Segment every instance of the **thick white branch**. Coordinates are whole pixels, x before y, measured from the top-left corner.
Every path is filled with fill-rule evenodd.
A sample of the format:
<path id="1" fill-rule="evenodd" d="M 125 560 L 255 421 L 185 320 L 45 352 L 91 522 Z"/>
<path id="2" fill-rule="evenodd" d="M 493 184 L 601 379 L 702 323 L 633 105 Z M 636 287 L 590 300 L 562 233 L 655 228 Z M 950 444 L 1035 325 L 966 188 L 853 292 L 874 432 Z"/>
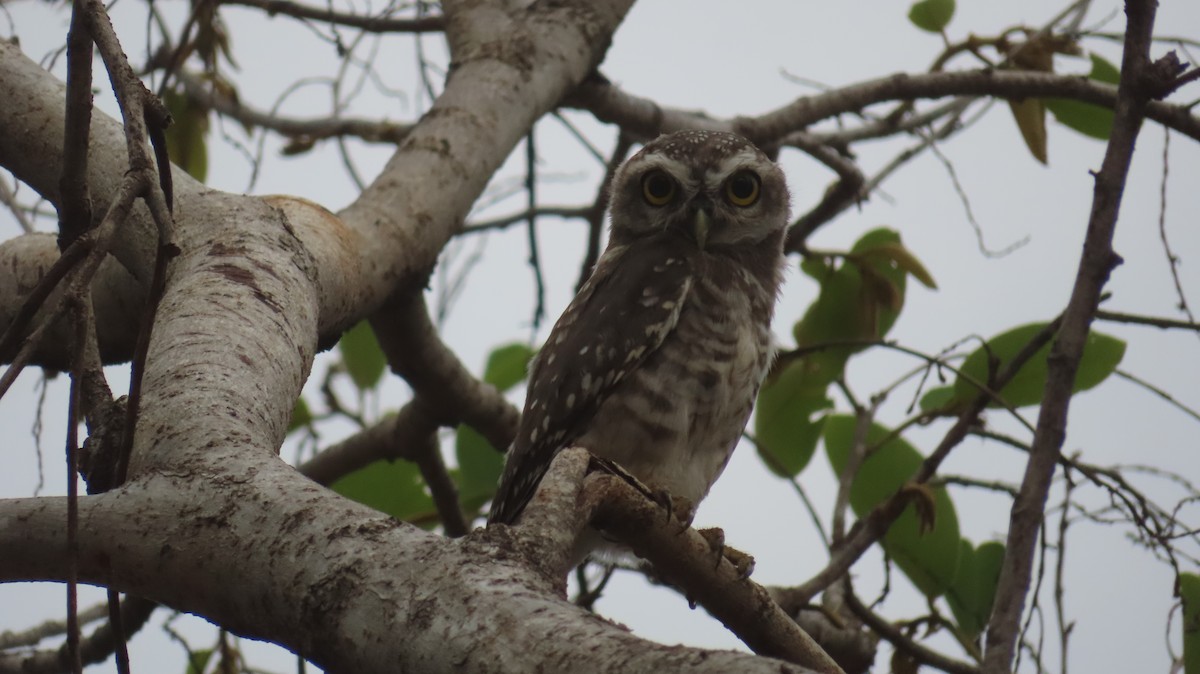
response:
<path id="1" fill-rule="evenodd" d="M 483 529 L 453 542 L 347 501 L 301 477 L 278 460 L 225 451 L 230 473 L 205 479 L 165 474 L 144 478 L 117 491 L 81 500 L 80 576 L 88 582 L 105 584 L 213 619 L 241 634 L 286 645 L 331 671 L 376 672 L 526 672 L 532 662 L 552 663 L 557 672 L 807 672 L 804 668 L 746 654 L 659 645 L 637 638 L 621 627 L 556 598 L 551 581 L 537 575 L 520 560 L 505 558 Z M 65 500 L 59 497 L 0 501 L 0 549 L 22 549 L 22 555 L 6 555 L 0 563 L 0 581 L 62 579 L 65 574 Z"/>

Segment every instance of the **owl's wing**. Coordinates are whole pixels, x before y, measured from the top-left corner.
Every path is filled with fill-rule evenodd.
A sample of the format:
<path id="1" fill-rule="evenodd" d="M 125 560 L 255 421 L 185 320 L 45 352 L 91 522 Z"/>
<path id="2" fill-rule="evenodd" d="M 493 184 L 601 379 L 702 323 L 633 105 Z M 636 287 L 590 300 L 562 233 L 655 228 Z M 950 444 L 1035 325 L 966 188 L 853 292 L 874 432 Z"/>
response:
<path id="1" fill-rule="evenodd" d="M 525 407 L 489 516 L 489 522 L 512 523 L 531 498 L 555 454 L 583 433 L 599 406 L 625 376 L 656 350 L 677 324 L 680 312 L 692 286 L 693 262 L 673 245 L 670 236 L 653 240 L 644 240 L 635 245 L 609 249 L 600 259 L 592 275 L 556 323 L 545 344 L 533 362 Z"/>

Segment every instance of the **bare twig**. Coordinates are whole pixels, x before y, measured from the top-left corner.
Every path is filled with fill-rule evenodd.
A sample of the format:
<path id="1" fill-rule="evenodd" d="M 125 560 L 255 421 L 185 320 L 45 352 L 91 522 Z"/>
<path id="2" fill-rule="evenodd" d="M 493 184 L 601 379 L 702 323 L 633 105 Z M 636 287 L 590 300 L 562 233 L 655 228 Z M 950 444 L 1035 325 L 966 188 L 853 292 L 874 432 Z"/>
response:
<path id="1" fill-rule="evenodd" d="M 437 428 L 438 424 L 428 416 L 428 411 L 414 401 L 403 405 L 397 413 L 388 415 L 376 423 L 328 447 L 297 468 L 300 472 L 320 484 L 328 486 L 343 476 L 381 459 L 392 459 L 415 460 L 418 447 L 423 436 Z"/>
<path id="2" fill-rule="evenodd" d="M 630 136 L 622 132 L 618 136 L 615 147 L 606 164 L 606 171 L 592 205 L 587 211 L 586 217 L 589 225 L 587 248 L 583 259 L 575 289 L 577 293 L 590 276 L 601 251 L 601 243 L 604 219 L 611 197 L 611 184 L 616 173 L 632 146 L 633 140 Z"/>
<path id="3" fill-rule="evenodd" d="M 838 174 L 839 178 L 825 193 L 820 202 L 797 220 L 796 224 L 789 228 L 787 246 L 788 252 L 801 251 L 805 239 L 814 230 L 851 206 L 857 204 L 867 196 L 869 190 L 865 189 L 866 178 L 855 162 L 849 157 L 801 132 L 796 132 L 787 136 L 788 144 L 800 149 Z"/>
<path id="4" fill-rule="evenodd" d="M 87 323 L 92 314 L 85 305 L 90 305 L 90 294 L 85 291 L 73 297 L 75 326 L 72 348 L 72 373 L 68 407 L 68 422 L 66 438 L 67 521 L 66 526 L 68 566 L 67 593 L 67 624 L 66 647 L 67 667 L 77 674 L 82 672 L 77 594 L 79 553 L 78 530 L 78 435 L 83 368 L 83 355 L 88 332 Z"/>
<path id="5" fill-rule="evenodd" d="M 43 640 L 65 635 L 67 628 L 65 621 L 49 620 L 19 632 L 6 631 L 0 633 L 0 651 L 9 650 L 34 646 Z M 80 625 L 87 624 L 103 619 L 107 614 L 107 607 L 103 602 L 79 611 L 77 615 Z"/>
<path id="6" fill-rule="evenodd" d="M 1065 577 L 1066 537 L 1070 522 L 1069 509 L 1075 484 L 1069 471 L 1065 471 L 1065 486 L 1058 526 L 1055 560 L 1055 574 L 1054 597 L 1056 618 L 1059 627 L 1060 673 L 1067 674 L 1068 670 L 1069 638 L 1075 623 L 1067 621 L 1065 603 Z"/>
<path id="7" fill-rule="evenodd" d="M 846 535 L 845 517 L 849 504 L 851 487 L 863 463 L 868 456 L 867 435 L 874 420 L 877 405 L 874 401 L 869 408 L 857 407 L 855 411 L 856 418 L 854 431 L 848 458 L 845 465 L 839 474 L 837 493 L 835 499 L 831 521 L 831 551 L 836 551 Z"/>
<path id="8" fill-rule="evenodd" d="M 912 657 L 922 664 L 952 674 L 979 674 L 979 668 L 971 663 L 953 659 L 923 645 L 906 636 L 902 631 L 868 608 L 852 590 L 845 594 L 846 604 L 850 611 L 874 631 L 896 648 Z"/>
<path id="9" fill-rule="evenodd" d="M 1162 389 L 1144 380 L 1129 372 L 1119 369 L 1115 370 L 1116 375 L 1156 395 L 1172 406 L 1191 417 L 1196 421 L 1200 421 L 1200 412 L 1185 405 L 1169 393 Z"/>
<path id="10" fill-rule="evenodd" d="M 640 139 L 651 138 L 663 132 L 685 128 L 736 131 L 763 145 L 776 144 L 786 136 L 819 121 L 842 114 L 856 112 L 867 106 L 888 101 L 951 96 L 988 96 L 1005 98 L 1050 97 L 1068 98 L 1112 108 L 1117 100 L 1116 88 L 1080 76 L 1013 70 L 974 70 L 912 74 L 901 73 L 801 98 L 786 106 L 758 117 L 718 120 L 690 111 L 665 108 L 650 100 L 630 95 L 609 82 L 593 80 L 584 83 L 566 100 L 565 105 L 588 110 L 600 120 L 615 124 Z M 1146 117 L 1200 141 L 1200 117 L 1194 116 L 1188 106 L 1152 101 L 1146 107 Z"/>
<path id="11" fill-rule="evenodd" d="M 1122 323 L 1143 325 L 1165 329 L 1182 329 L 1194 331 L 1200 334 L 1200 323 L 1193 321 L 1184 321 L 1154 316 L 1145 316 L 1104 310 L 1100 310 L 1095 313 L 1096 319 Z"/>
<path id="12" fill-rule="evenodd" d="M 179 71 L 177 79 L 183 86 L 184 92 L 191 100 L 237 121 L 246 126 L 259 127 L 272 130 L 306 144 L 325 139 L 336 137 L 353 136 L 368 142 L 387 143 L 400 143 L 410 130 L 412 125 L 383 121 L 335 116 L 302 119 L 284 116 L 272 111 L 262 111 L 249 106 L 231 96 L 222 87 L 206 85 L 200 77 L 185 71 Z"/>
<path id="13" fill-rule="evenodd" d="M 593 208 L 582 206 L 577 207 L 567 206 L 540 206 L 532 211 L 526 210 L 513 214 L 488 220 L 464 224 L 460 234 L 472 234 L 495 230 L 499 231 L 519 223 L 528 221 L 531 216 L 542 217 L 556 217 L 566 219 L 589 218 Z"/>
<path id="14" fill-rule="evenodd" d="M 876 506 L 864 517 L 858 520 L 822 570 L 800 586 L 780 589 L 775 595 L 787 606 L 804 606 L 818 593 L 843 576 L 865 551 L 886 533 L 891 524 L 903 513 L 909 502 L 905 492 L 901 491 Z M 1060 320 L 1055 319 L 1036 335 L 997 373 L 991 382 L 960 413 L 956 421 L 933 452 L 925 459 L 911 481 L 917 484 L 927 483 L 935 475 L 938 468 L 948 455 L 977 424 L 979 415 L 989 402 L 996 398 L 987 390 L 1001 390 L 1028 360 L 1050 340 L 1057 330 Z"/>
<path id="15" fill-rule="evenodd" d="M 525 187 L 527 198 L 527 222 L 528 262 L 533 273 L 535 286 L 535 304 L 531 322 L 532 330 L 536 333 L 545 315 L 545 285 L 541 266 L 536 229 L 537 205 L 537 156 L 535 146 L 535 127 L 533 127 L 525 137 L 525 156 L 526 164 Z"/>
<path id="16" fill-rule="evenodd" d="M 1126 41 L 1112 131 L 1101 170 L 1096 176 L 1093 205 L 1076 281 L 1057 337 L 1049 355 L 1046 388 L 1020 494 L 1013 504 L 1005 556 L 996 592 L 996 600 L 987 631 L 984 669 L 985 674 L 1001 674 L 1009 671 L 1013 661 L 1018 628 L 1031 576 L 1034 551 L 1049 487 L 1065 435 L 1065 426 L 1076 370 L 1103 287 L 1113 267 L 1120 261 L 1112 248 L 1112 240 L 1134 143 L 1150 100 L 1168 92 L 1179 66 L 1172 54 L 1151 66 L 1148 52 L 1157 4 L 1151 1 L 1132 0 L 1125 5 L 1128 20 Z"/>
<path id="17" fill-rule="evenodd" d="M 442 341 L 430 320 L 422 292 L 401 292 L 372 316 L 371 323 L 393 371 L 403 377 L 432 412 L 440 424 L 466 423 L 479 432 L 500 452 L 505 450 L 515 434 L 519 413 L 493 386 L 477 380 Z"/>
<path id="18" fill-rule="evenodd" d="M 418 444 L 416 463 L 429 490 L 441 520 L 445 534 L 453 538 L 461 537 L 469 531 L 469 523 L 466 519 L 459 504 L 458 490 L 449 474 L 442 458 L 435 428 L 425 435 L 424 441 Z"/>
<path id="19" fill-rule="evenodd" d="M 71 24 L 67 41 L 67 100 L 65 115 L 62 173 L 59 183 L 61 199 L 59 206 L 59 249 L 65 250 L 92 225 L 92 209 L 87 178 L 88 166 L 88 152 L 92 107 L 92 63 L 93 57 L 92 40 L 85 25 L 86 10 L 82 1 L 78 0 L 73 4 Z"/>
<path id="20" fill-rule="evenodd" d="M 34 232 L 35 228 L 33 221 L 26 214 L 27 209 L 18 203 L 14 189 L 10 188 L 5 180 L 0 179 L 0 203 L 9 209 L 21 230 L 27 234 Z"/>
<path id="21" fill-rule="evenodd" d="M 61 647 L 54 649 L 14 653 L 0 653 L 0 672 L 19 672 L 23 674 L 57 674 L 64 671 L 67 654 L 65 643 Z M 112 656 L 116 648 L 117 637 L 110 623 L 104 623 L 80 641 L 80 653 L 82 662 L 87 665 L 100 663 Z M 143 627 L 158 605 L 153 602 L 135 597 L 127 597 L 121 607 L 121 621 L 125 629 L 125 636 L 129 637 Z M 90 623 L 107 613 L 105 606 L 95 606 L 80 614 L 81 620 L 87 616 Z M 41 627 L 50 628 L 55 627 L 50 622 Z M 57 630 L 63 630 L 62 623 L 57 623 Z"/>
<path id="22" fill-rule="evenodd" d="M 815 530 L 821 540 L 822 544 L 828 547 L 830 540 L 814 504 L 796 477 L 786 478 L 796 493 L 806 511 Z M 757 438 L 744 431 L 742 437 L 755 445 L 759 457 L 768 467 L 779 475 L 784 475 L 789 471 L 771 454 L 764 451 L 759 445 Z"/>
<path id="23" fill-rule="evenodd" d="M 259 8 L 271 15 L 281 14 L 303 19 L 308 19 L 360 29 L 367 32 L 386 33 L 416 33 L 439 32 L 444 29 L 444 18 L 440 16 L 429 16 L 417 18 L 393 18 L 386 16 L 368 16 L 308 6 L 284 0 L 222 0 L 223 5 L 239 5 Z"/>
<path id="24" fill-rule="evenodd" d="M 1168 238 L 1166 229 L 1167 187 L 1169 172 L 1169 162 L 1170 130 L 1165 128 L 1162 155 L 1162 175 L 1160 183 L 1160 202 L 1158 222 L 1158 229 L 1163 251 L 1168 263 L 1168 268 L 1178 300 L 1178 308 L 1187 318 L 1189 324 L 1196 325 L 1196 319 L 1189 306 L 1179 274 L 1180 259 L 1173 251 Z M 1200 338 L 1200 330 L 1196 335 Z"/>
<path id="25" fill-rule="evenodd" d="M 928 110 L 903 116 L 885 115 L 876 119 L 869 119 L 859 126 L 833 130 L 816 130 L 804 132 L 812 142 L 837 147 L 841 147 L 858 141 L 889 137 L 901 132 L 910 132 L 920 128 L 931 126 L 937 122 L 959 117 L 978 97 L 956 97 L 948 102 L 933 107 Z M 789 134 L 781 140 L 781 145 L 789 146 L 794 135 Z"/>

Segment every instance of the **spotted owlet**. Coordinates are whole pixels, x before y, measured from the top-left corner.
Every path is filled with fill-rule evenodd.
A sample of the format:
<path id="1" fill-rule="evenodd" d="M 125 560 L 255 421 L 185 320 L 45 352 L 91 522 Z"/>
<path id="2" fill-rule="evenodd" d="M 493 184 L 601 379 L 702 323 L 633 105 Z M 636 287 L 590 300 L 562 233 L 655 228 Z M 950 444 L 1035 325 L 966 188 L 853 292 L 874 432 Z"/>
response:
<path id="1" fill-rule="evenodd" d="M 697 505 L 725 467 L 741 435 L 772 356 L 770 325 L 780 283 L 789 198 L 782 171 L 749 141 L 733 133 L 684 131 L 658 137 L 621 166 L 613 180 L 610 242 L 591 276 L 559 319 L 531 366 L 527 400 L 488 520 L 492 523 L 515 523 L 558 450 L 574 445 L 613 461 L 651 488 Z"/>

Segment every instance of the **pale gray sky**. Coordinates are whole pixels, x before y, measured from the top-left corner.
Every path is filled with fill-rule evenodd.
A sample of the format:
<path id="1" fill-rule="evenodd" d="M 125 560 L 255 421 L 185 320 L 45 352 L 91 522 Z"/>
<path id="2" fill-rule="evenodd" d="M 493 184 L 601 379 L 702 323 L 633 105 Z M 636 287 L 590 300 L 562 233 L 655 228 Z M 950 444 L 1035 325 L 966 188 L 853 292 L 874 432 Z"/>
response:
<path id="1" fill-rule="evenodd" d="M 1002 259 L 983 256 L 944 164 L 928 153 L 885 183 L 882 194 L 818 232 L 811 244 L 819 249 L 845 248 L 865 231 L 883 225 L 895 228 L 940 284 L 936 292 L 911 283 L 905 310 L 891 335 L 907 346 L 932 354 L 970 334 L 986 336 L 1058 313 L 1069 295 L 1091 200 L 1091 170 L 1098 169 L 1105 145 L 1051 123 L 1049 168 L 1032 161 L 1002 103 L 972 129 L 939 147 L 956 173 L 990 248 L 1001 249 L 1028 236 L 1030 243 Z M 644 0 L 635 7 L 616 37 L 602 70 L 612 81 L 661 103 L 726 116 L 761 113 L 814 90 L 783 77 L 786 73 L 831 86 L 927 67 L 942 47 L 939 37 L 917 31 L 905 18 L 908 3 L 872 1 L 853 3 Z M 1170 570 L 1127 541 L 1124 530 L 1081 523 L 1071 531 L 1067 561 L 1067 615 L 1076 621 L 1070 662 L 1077 671 L 1167 671 L 1164 631 L 1172 593 Z M 797 584 L 821 568 L 827 557 L 790 485 L 766 473 L 750 447 L 742 447 L 698 514 L 697 525 L 722 525 L 730 544 L 757 557 L 756 581 L 766 584 Z M 1130 383 L 1114 379 L 1074 400 L 1066 449 L 1094 463 L 1149 463 L 1200 481 L 1196 422 Z M 479 369 L 492 346 L 528 337 L 533 294 L 522 229 L 488 237 L 484 255 L 446 321 L 444 337 L 469 366 Z M 1126 262 L 1112 275 L 1110 309 L 1176 317 L 1176 300 L 1157 229 L 1163 131 L 1147 123 L 1139 141 L 1115 246 Z M 221 11 L 231 32 L 241 99 L 264 109 L 299 78 L 338 74 L 334 47 L 288 19 L 267 19 L 257 12 L 227 6 Z M 743 648 L 721 625 L 671 592 L 618 573 L 598 610 L 652 639 L 716 647 Z M 1108 324 L 1099 329 L 1130 341 L 1122 368 L 1164 389 L 1191 408 L 1200 408 L 1200 344 L 1195 335 Z M 276 140 L 268 139 L 255 193 L 295 193 L 337 211 L 357 193 L 332 143 L 300 158 L 280 157 Z M 1175 136 L 1172 143 L 1167 228 L 1190 300 L 1200 309 L 1200 192 L 1191 186 L 1200 172 L 1200 146 Z M 587 203 L 602 170 L 556 122 L 548 119 L 537 128 L 541 170 L 554 178 L 539 189 L 544 203 Z M 32 495 L 37 452 L 28 433 L 36 412 L 35 375 L 29 372 L 0 405 L 0 426 L 10 436 L 0 498 Z M 409 121 L 427 101 L 418 99 L 412 39 L 392 37 L 382 41 L 376 63 L 386 86 L 408 93 L 407 101 L 378 95 L 369 82 L 348 113 Z M 540 339 L 570 298 L 581 254 L 582 224 L 546 219 L 539 228 L 549 315 Z M 1060 8 L 1040 0 L 963 3 L 949 29 L 951 39 L 994 33 L 1017 22 L 1039 26 Z M 2 586 L 0 590 L 0 631 L 62 615 L 62 587 Z M 7 3 L 25 52 L 37 59 L 63 41 L 68 15 L 41 3 Z M 944 470 L 989 479 L 1019 480 L 1024 457 L 1004 448 L 969 440 L 951 456 Z M 953 492 L 963 533 L 977 543 L 1004 536 L 1009 505 L 997 496 L 958 489 Z M 42 436 L 47 494 L 64 492 L 61 456 L 65 379 L 51 381 Z M 782 155 L 797 214 L 815 204 L 832 178 L 826 169 L 795 151 Z M 895 353 L 873 353 L 852 362 L 848 382 L 859 395 L 866 396 L 916 364 Z M 213 127 L 209 184 L 238 193 L 247 189 L 251 166 Z M 816 286 L 793 267 L 777 313 L 776 334 L 787 344 L 791 325 L 814 297 Z M 144 58 L 145 5 L 126 0 L 113 9 L 118 32 L 136 63 Z M 1200 3 L 1165 0 L 1159 8 L 1159 34 L 1200 36 Z M 134 665 L 182 662 L 159 628 L 151 625 L 133 640 Z M 826 520 L 836 484 L 822 453 L 799 478 Z M 883 614 L 896 618 L 921 615 L 924 600 L 896 573 Z M 319 115 L 329 108 L 328 89 L 311 85 L 287 100 L 282 110 L 297 116 Z M 368 182 L 388 156 L 387 148 L 348 143 L 359 173 Z M 873 551 L 855 567 L 857 588 L 871 598 L 882 584 L 880 556 Z M 860 163 L 869 175 L 911 140 L 858 147 Z M 1087 25 L 1122 31 L 1121 4 L 1094 3 Z M 602 152 L 612 149 L 614 134 L 579 112 L 568 114 Z M 904 419 L 912 387 L 895 394 L 879 412 L 884 424 Z M 255 646 L 256 663 L 279 672 L 291 669 L 290 656 Z M 945 424 L 906 432 L 909 441 L 926 449 L 939 439 Z M 198 648 L 210 642 L 205 622 L 180 620 Z M 390 409 L 402 403 L 406 388 L 395 382 L 385 388 L 380 407 Z M 1057 671 L 1056 629 L 1045 611 L 1047 657 Z M 496 180 L 505 185 L 524 174 L 520 151 Z M 1112 62 L 1120 62 L 1118 42 L 1089 42 Z M 1173 504 L 1169 486 L 1142 480 L 1148 493 Z M 423 40 L 433 61 L 446 62 L 438 37 Z M 0 237 L 18 233 L 9 213 L 0 211 Z M 521 196 L 487 211 L 496 215 L 521 209 Z M 226 122 L 223 131 L 254 149 L 237 124 Z M 993 412 L 988 422 L 1017 433 L 1016 424 Z M 177 23 L 184 5 L 176 3 L 160 7 Z M 1085 70 L 1084 62 L 1059 59 L 1060 67 Z M 481 245 L 468 240 L 458 261 Z M 97 97 L 111 111 L 110 92 Z M 876 666 L 886 668 L 886 648 Z"/>

